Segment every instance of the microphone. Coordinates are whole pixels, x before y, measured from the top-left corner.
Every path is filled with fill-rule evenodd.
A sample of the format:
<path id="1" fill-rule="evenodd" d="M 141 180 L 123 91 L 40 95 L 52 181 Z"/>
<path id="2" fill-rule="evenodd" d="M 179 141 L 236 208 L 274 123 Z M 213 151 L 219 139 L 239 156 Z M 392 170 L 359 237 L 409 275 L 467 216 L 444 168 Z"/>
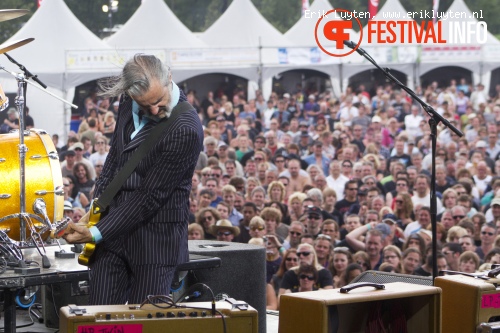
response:
<path id="1" fill-rule="evenodd" d="M 345 45 L 349 48 L 351 49 L 355 49 L 357 53 L 358 53 L 363 56 L 366 52 L 360 47 L 359 46 L 356 50 L 356 44 L 352 41 L 348 40 L 344 40 L 343 43 Z"/>

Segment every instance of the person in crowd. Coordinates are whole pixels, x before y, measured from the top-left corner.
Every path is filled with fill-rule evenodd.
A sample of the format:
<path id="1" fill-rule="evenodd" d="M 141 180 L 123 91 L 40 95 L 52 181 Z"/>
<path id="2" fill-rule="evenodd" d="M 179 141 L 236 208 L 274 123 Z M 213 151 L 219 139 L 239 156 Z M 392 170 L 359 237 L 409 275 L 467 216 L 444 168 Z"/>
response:
<path id="1" fill-rule="evenodd" d="M 225 219 L 220 219 L 215 224 L 211 225 L 209 231 L 212 236 L 216 237 L 217 241 L 232 242 L 235 237 L 239 235 L 239 229 L 237 226 L 233 226 L 229 220 Z"/>

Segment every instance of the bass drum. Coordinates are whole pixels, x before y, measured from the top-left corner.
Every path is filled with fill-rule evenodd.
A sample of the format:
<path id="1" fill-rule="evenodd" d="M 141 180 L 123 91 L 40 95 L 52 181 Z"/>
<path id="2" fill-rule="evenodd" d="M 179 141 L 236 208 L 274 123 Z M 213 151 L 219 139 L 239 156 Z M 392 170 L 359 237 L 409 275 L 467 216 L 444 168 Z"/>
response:
<path id="1" fill-rule="evenodd" d="M 43 199 L 46 205 L 47 214 L 52 224 L 63 218 L 64 195 L 56 195 L 56 191 L 62 193 L 63 186 L 61 168 L 57 152 L 50 136 L 45 131 L 37 129 L 25 131 L 24 142 L 27 148 L 25 160 L 25 208 L 37 231 L 45 225 L 32 215 L 36 215 L 43 219 L 43 217 L 34 213 L 33 204 L 37 198 Z M 20 219 L 15 216 L 5 219 L 8 216 L 20 213 L 20 160 L 18 148 L 19 142 L 19 132 L 15 131 L 8 134 L 0 134 L 0 178 L 2 182 L 0 189 L 0 230 L 7 232 L 8 237 L 14 240 L 20 240 Z M 27 227 L 26 234 L 27 239 L 32 234 Z M 42 238 L 44 239 L 48 236 L 49 232 L 45 232 Z"/>

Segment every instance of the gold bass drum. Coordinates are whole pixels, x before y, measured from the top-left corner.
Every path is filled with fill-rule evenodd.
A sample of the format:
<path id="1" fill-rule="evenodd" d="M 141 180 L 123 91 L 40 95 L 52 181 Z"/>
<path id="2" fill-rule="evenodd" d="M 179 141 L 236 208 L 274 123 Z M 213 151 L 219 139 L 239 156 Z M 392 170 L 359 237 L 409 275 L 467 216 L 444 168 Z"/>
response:
<path id="1" fill-rule="evenodd" d="M 41 216 L 35 214 L 33 210 L 33 204 L 38 197 L 45 201 L 47 213 L 51 223 L 61 220 L 63 216 L 64 195 L 56 195 L 56 192 L 62 193 L 63 186 L 61 168 L 57 152 L 50 136 L 44 130 L 32 129 L 25 132 L 24 140 L 27 148 L 25 160 L 25 184 L 26 212 L 38 232 L 44 225 Z M 0 134 L 0 229 L 5 231 L 11 239 L 20 241 L 20 219 L 14 215 L 20 213 L 20 160 L 18 148 L 19 142 L 19 132 L 15 131 L 8 134 Z M 27 227 L 26 234 L 27 239 L 32 234 Z M 49 232 L 45 232 L 42 236 L 43 240 L 48 237 Z"/>

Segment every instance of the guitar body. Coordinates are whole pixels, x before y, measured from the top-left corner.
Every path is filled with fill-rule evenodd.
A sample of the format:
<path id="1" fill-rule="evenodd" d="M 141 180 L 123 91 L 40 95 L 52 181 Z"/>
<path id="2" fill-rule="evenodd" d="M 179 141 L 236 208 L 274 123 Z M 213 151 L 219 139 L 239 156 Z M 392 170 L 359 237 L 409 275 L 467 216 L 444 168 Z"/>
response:
<path id="1" fill-rule="evenodd" d="M 81 254 L 79 255 L 78 260 L 79 265 L 89 266 L 92 261 L 92 257 L 95 249 L 96 243 L 86 243 Z M 89 219 L 87 226 L 89 228 L 95 225 L 99 222 L 101 216 L 101 212 L 99 207 L 95 203 L 97 199 L 94 199 L 91 204 L 89 212 L 90 212 Z"/>

